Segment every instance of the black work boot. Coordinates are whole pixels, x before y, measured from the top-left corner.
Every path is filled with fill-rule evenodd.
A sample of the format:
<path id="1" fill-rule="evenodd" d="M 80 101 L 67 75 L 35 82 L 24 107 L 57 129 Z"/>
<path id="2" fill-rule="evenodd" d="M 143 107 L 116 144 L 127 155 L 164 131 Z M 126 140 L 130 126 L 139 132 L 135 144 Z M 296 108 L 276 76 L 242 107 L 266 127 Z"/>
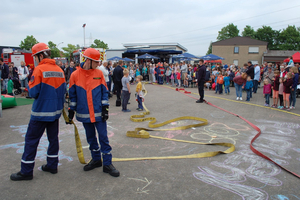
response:
<path id="1" fill-rule="evenodd" d="M 56 174 L 57 173 L 57 169 L 53 169 L 47 168 L 49 167 L 45 164 L 46 165 L 42 165 L 41 169 L 46 172 L 51 172 L 49 173 Z"/>
<path id="2" fill-rule="evenodd" d="M 33 179 L 33 175 L 25 175 L 20 172 L 12 174 L 11 173 L 10 179 L 14 181 L 28 180 L 32 180 Z"/>
<path id="3" fill-rule="evenodd" d="M 110 165 L 104 165 L 103 168 L 103 172 L 108 173 L 112 176 L 114 177 L 118 177 L 120 174 L 120 173 L 112 164 Z"/>
<path id="4" fill-rule="evenodd" d="M 96 160 L 96 161 L 92 159 L 87 165 L 85 165 L 83 169 L 85 170 L 83 171 L 89 171 L 95 168 L 103 166 L 102 165 L 102 161 L 100 160 Z"/>

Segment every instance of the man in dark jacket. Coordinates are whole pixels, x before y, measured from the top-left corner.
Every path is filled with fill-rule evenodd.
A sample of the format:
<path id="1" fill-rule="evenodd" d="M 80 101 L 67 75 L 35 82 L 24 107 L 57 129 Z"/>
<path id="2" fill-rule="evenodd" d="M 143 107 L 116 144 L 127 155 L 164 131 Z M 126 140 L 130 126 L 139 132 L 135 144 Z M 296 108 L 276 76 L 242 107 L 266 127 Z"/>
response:
<path id="1" fill-rule="evenodd" d="M 248 68 L 246 72 L 247 75 L 251 77 L 251 81 L 253 82 L 254 76 L 254 66 L 253 66 L 251 61 L 247 61 L 249 62 L 246 64 L 248 64 Z M 252 98 L 252 90 L 250 90 L 250 98 Z"/>
<path id="2" fill-rule="evenodd" d="M 2 87 L 1 85 L 2 92 L 0 93 L 6 94 L 7 92 L 8 79 L 9 73 L 9 66 L 3 62 L 3 58 L 0 58 L 0 62 L 1 74 L 1 81 Z"/>
<path id="3" fill-rule="evenodd" d="M 121 100 L 121 96 L 122 84 L 121 80 L 123 76 L 123 71 L 122 67 L 123 65 L 123 61 L 121 60 L 119 60 L 118 65 L 114 70 L 113 73 L 113 79 L 116 91 L 117 91 L 117 101 L 120 101 Z"/>
<path id="4" fill-rule="evenodd" d="M 202 63 L 204 63 L 203 59 L 200 59 L 199 64 L 197 71 L 197 79 L 199 95 L 200 95 L 200 99 L 195 102 L 198 103 L 203 103 L 204 99 L 203 101 L 204 95 L 204 87 L 206 72 L 206 66 Z"/>

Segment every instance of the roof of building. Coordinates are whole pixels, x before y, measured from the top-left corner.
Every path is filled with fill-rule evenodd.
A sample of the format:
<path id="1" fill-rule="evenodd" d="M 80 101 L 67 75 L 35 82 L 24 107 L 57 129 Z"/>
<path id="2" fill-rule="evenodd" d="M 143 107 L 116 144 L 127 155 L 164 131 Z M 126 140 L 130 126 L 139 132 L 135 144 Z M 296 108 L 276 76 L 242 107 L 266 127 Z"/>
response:
<path id="1" fill-rule="evenodd" d="M 185 51 L 188 51 L 188 49 L 187 49 L 183 46 L 178 43 L 126 43 L 128 44 L 123 44 L 124 47 L 129 48 L 150 48 L 152 46 L 167 46 L 165 47 L 172 46 L 177 46 Z"/>
<path id="2" fill-rule="evenodd" d="M 299 51 L 287 50 L 268 50 L 265 54 L 264 52 L 264 56 L 278 56 L 285 57 L 289 57 L 296 53 L 297 52 Z"/>
<path id="3" fill-rule="evenodd" d="M 212 43 L 213 47 L 214 45 L 221 46 L 226 46 L 243 45 L 267 45 L 268 43 L 264 41 L 256 40 L 258 39 L 253 39 L 249 37 L 243 37 L 237 36 L 239 37 L 236 37 L 224 40 L 219 41 Z"/>

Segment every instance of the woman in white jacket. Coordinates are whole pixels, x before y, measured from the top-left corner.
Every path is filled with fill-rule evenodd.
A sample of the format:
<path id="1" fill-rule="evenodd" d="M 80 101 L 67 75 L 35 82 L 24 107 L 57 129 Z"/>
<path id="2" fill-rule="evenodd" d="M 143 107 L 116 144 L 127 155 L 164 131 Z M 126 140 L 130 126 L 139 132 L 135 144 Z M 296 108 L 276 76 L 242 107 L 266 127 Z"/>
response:
<path id="1" fill-rule="evenodd" d="M 18 67 L 18 71 L 19 79 L 21 86 L 23 88 L 27 88 L 28 84 L 28 80 L 27 78 L 29 74 L 28 68 L 26 66 L 24 61 L 21 61 L 21 66 Z M 24 89 L 22 89 L 22 92 L 21 96 L 25 96 L 25 92 Z"/>
<path id="2" fill-rule="evenodd" d="M 107 68 L 108 62 L 107 61 L 103 61 L 101 66 L 99 67 L 98 65 L 97 69 L 101 70 L 103 73 L 105 80 L 105 81 L 108 85 L 109 79 L 109 72 Z"/>

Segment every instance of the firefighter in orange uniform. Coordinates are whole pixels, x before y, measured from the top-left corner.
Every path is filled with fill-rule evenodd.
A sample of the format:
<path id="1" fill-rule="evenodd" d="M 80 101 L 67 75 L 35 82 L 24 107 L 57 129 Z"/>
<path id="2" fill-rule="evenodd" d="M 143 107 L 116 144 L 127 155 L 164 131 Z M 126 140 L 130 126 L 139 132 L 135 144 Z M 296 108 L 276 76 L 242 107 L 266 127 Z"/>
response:
<path id="1" fill-rule="evenodd" d="M 69 121 L 71 122 L 74 116 L 76 110 L 76 119 L 83 123 L 86 133 L 87 142 L 89 143 L 89 148 L 91 152 L 92 159 L 88 164 L 83 167 L 84 171 L 88 171 L 102 166 L 101 154 L 102 152 L 103 164 L 103 172 L 108 173 L 112 176 L 117 177 L 121 174 L 119 172 L 112 164 L 111 145 L 110 147 L 107 132 L 107 126 L 106 121 L 108 118 L 108 111 L 109 105 L 108 98 L 109 92 L 103 74 L 101 70 L 96 69 L 100 61 L 100 52 L 92 48 L 89 48 L 84 51 L 85 62 L 80 65 L 83 66 L 71 74 L 69 85 L 69 96 L 70 100 Z M 97 140 L 95 128 L 97 129 L 100 148 Z"/>
<path id="2" fill-rule="evenodd" d="M 31 117 L 25 137 L 24 154 L 23 152 L 21 163 L 21 171 L 10 176 L 11 180 L 15 181 L 24 180 L 29 180 L 33 179 L 33 170 L 35 162 L 35 158 L 39 141 L 46 128 L 47 132 L 47 136 L 49 143 L 47 154 L 47 163 L 41 167 L 42 170 L 53 174 L 57 174 L 59 145 L 58 134 L 59 126 L 59 119 L 61 115 L 65 99 L 64 96 L 66 91 L 66 87 L 64 73 L 55 63 L 55 60 L 51 59 L 50 58 L 51 49 L 44 43 L 38 43 L 32 47 L 32 55 L 38 64 L 31 77 L 29 84 L 29 93 L 31 97 L 35 99 L 32 106 Z"/>

